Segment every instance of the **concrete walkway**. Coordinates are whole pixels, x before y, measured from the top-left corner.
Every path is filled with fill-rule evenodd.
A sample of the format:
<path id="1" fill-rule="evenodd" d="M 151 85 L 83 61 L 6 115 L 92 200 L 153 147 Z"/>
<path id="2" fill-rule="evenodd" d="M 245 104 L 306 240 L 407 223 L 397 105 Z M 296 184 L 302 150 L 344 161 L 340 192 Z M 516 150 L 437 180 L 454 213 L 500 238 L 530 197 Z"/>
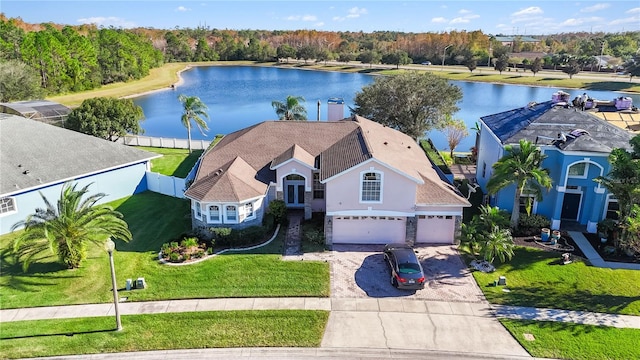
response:
<path id="1" fill-rule="evenodd" d="M 413 300 L 397 298 L 228 298 L 224 299 L 198 299 L 119 303 L 121 315 L 171 313 L 206 311 L 256 310 L 281 310 L 285 309 L 308 310 L 321 310 L 335 312 L 358 312 L 429 314 L 479 317 L 480 318 L 505 318 L 544 321 L 554 321 L 623 328 L 631 328 L 640 329 L 640 316 L 622 315 L 576 311 L 509 306 L 479 303 L 433 301 L 427 300 Z M 114 316 L 113 304 L 89 304 L 79 305 L 7 309 L 0 310 L 0 323 L 8 322 L 30 320 Z"/>

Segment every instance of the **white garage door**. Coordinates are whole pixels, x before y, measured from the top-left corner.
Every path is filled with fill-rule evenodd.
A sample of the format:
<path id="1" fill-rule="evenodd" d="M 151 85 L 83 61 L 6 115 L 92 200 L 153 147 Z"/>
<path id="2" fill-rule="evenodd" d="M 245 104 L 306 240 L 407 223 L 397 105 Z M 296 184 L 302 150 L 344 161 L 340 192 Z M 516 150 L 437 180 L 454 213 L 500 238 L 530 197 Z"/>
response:
<path id="1" fill-rule="evenodd" d="M 367 216 L 334 216 L 333 221 L 333 244 L 373 244 L 404 243 L 406 233 L 405 224 L 405 217 Z"/>
<path id="2" fill-rule="evenodd" d="M 416 240 L 417 243 L 445 243 L 450 244 L 454 242 L 455 220 L 453 216 L 418 215 L 418 222 Z"/>

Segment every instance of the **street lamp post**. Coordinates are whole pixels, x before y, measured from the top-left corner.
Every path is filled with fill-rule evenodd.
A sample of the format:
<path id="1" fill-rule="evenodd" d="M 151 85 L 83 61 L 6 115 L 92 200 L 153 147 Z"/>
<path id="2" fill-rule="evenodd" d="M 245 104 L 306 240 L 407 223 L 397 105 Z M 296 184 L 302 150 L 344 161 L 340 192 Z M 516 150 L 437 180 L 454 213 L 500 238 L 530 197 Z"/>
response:
<path id="1" fill-rule="evenodd" d="M 443 49 L 442 64 L 442 69 L 440 70 L 444 70 L 444 68 L 446 52 L 447 49 L 453 45 L 449 45 L 447 46 Z"/>
<path id="2" fill-rule="evenodd" d="M 115 249 L 115 245 L 114 241 L 110 238 L 108 238 L 105 244 L 105 248 L 109 255 L 110 267 L 112 282 L 113 294 L 115 315 L 116 317 L 116 331 L 122 330 L 121 320 L 118 305 L 118 298 L 117 285 L 114 265 L 113 256 L 113 252 Z"/>

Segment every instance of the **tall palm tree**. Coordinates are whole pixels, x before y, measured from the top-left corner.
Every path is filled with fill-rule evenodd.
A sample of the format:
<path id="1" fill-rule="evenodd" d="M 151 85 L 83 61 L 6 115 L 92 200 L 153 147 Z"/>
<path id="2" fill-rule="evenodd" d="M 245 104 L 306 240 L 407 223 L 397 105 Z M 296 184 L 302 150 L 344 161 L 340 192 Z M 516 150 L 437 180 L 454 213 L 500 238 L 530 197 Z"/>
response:
<path id="1" fill-rule="evenodd" d="M 188 141 L 189 153 L 192 153 L 191 142 L 191 122 L 193 121 L 201 133 L 205 136 L 205 131 L 209 130 L 206 120 L 208 120 L 209 116 L 207 112 L 208 108 L 201 100 L 198 96 L 188 96 L 181 94 L 178 98 L 183 105 L 183 113 L 181 117 L 182 124 L 187 128 L 188 134 Z"/>
<path id="2" fill-rule="evenodd" d="M 552 187 L 552 182 L 547 169 L 541 169 L 541 163 L 546 157 L 534 144 L 526 140 L 521 139 L 517 148 L 511 145 L 505 146 L 506 154 L 493 165 L 494 173 L 487 183 L 487 189 L 490 194 L 494 194 L 506 187 L 512 185 L 516 186 L 512 212 L 510 220 L 512 228 L 517 228 L 519 217 L 519 204 L 521 195 L 526 188 L 528 193 L 533 193 L 538 201 L 542 201 L 542 187 L 548 190 Z"/>
<path id="3" fill-rule="evenodd" d="M 272 101 L 272 106 L 276 112 L 280 120 L 307 120 L 307 111 L 305 107 L 300 104 L 306 100 L 301 96 L 296 97 L 289 95 L 284 102 Z"/>
<path id="4" fill-rule="evenodd" d="M 58 256 L 59 260 L 69 268 L 78 268 L 86 256 L 88 242 L 103 246 L 108 237 L 117 238 L 126 241 L 131 241 L 132 235 L 121 213 L 106 205 L 95 204 L 107 195 L 101 193 L 93 194 L 83 200 L 83 196 L 88 193 L 89 184 L 76 191 L 76 184 L 65 183 L 62 188 L 60 198 L 55 206 L 40 192 L 46 207 L 36 209 L 35 213 L 30 215 L 24 220 L 13 225 L 12 230 L 24 228 L 24 232 L 16 238 L 13 244 L 13 249 L 18 260 L 23 262 L 23 270 L 27 270 L 31 262 L 47 251 L 51 251 Z"/>

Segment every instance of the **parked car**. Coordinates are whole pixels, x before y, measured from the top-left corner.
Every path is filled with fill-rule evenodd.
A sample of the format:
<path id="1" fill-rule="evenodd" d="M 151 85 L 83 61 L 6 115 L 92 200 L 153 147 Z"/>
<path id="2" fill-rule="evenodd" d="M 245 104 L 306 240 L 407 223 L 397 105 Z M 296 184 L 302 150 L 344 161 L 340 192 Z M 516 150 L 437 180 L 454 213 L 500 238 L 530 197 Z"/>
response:
<path id="1" fill-rule="evenodd" d="M 424 61 L 426 62 L 422 62 L 421 65 L 431 65 L 433 64 L 429 61 Z"/>
<path id="2" fill-rule="evenodd" d="M 389 244 L 384 247 L 384 256 L 391 273 L 391 284 L 398 289 L 411 289 L 416 290 L 423 289 L 425 285 L 425 279 L 424 272 L 413 248 L 405 245 Z"/>

